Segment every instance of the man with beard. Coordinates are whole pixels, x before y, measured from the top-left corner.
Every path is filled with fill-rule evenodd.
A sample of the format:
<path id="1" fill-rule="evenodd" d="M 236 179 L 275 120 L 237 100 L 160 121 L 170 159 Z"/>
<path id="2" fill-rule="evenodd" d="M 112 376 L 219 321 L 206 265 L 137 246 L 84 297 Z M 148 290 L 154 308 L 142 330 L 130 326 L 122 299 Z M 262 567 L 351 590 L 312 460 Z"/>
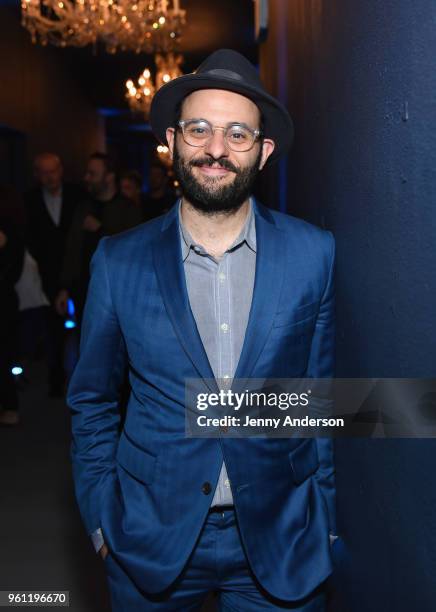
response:
<path id="1" fill-rule="evenodd" d="M 141 211 L 136 208 L 133 203 L 120 195 L 118 191 L 117 176 L 115 164 L 109 155 L 97 152 L 90 156 L 84 179 L 86 189 L 89 195 L 77 208 L 67 239 L 61 279 L 61 288 L 56 299 L 56 308 L 59 314 L 66 315 L 68 298 L 73 297 L 77 316 L 80 322 L 89 280 L 89 267 L 92 256 L 101 237 L 118 233 L 133 227 L 142 221 Z"/>
<path id="2" fill-rule="evenodd" d="M 331 234 L 290 216 L 268 210 L 250 196 L 257 172 L 289 150 L 294 129 L 287 110 L 264 90 L 254 67 L 239 53 L 222 49 L 209 56 L 194 74 L 184 75 L 163 86 L 154 97 L 150 122 L 157 137 L 169 146 L 183 196 L 167 214 L 119 237 L 104 239 L 95 254 L 81 340 L 81 356 L 69 387 L 68 402 L 72 412 L 73 440 L 72 455 L 77 498 L 85 525 L 104 561 L 114 610 L 199 610 L 208 593 L 215 592 L 223 611 L 281 610 L 322 611 L 325 605 L 324 582 L 331 572 L 330 539 L 335 530 L 334 481 L 331 440 L 232 438 L 222 429 L 218 438 L 198 438 L 185 436 L 185 381 L 197 377 L 206 390 L 216 391 L 222 379 L 330 377 L 333 369 L 333 276 L 334 244 Z M 128 363 L 132 390 L 122 433 L 119 437 L 119 390 L 124 364 Z"/>

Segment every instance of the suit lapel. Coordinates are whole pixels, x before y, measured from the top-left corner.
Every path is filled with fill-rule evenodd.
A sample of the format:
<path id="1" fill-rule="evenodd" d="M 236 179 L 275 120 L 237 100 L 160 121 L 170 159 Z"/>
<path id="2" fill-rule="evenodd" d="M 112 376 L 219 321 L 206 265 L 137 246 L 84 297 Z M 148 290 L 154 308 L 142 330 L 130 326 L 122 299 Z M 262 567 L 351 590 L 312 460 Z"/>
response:
<path id="1" fill-rule="evenodd" d="M 51 229 L 60 227 L 60 222 L 58 227 L 56 226 L 49 212 L 45 201 L 43 191 L 41 187 L 40 189 L 39 199 L 40 205 L 40 210 L 42 215 L 45 220 L 44 222 L 46 226 L 51 228 Z M 63 202 L 61 208 L 61 214 L 60 221 L 61 223 L 63 208 Z"/>
<path id="2" fill-rule="evenodd" d="M 53 225 L 53 222 L 48 211 L 46 206 L 42 188 L 39 188 L 38 195 L 38 203 L 40 214 L 40 218 L 43 219 L 43 224 L 44 222 L 45 226 L 49 225 Z"/>
<path id="3" fill-rule="evenodd" d="M 195 320 L 190 307 L 181 252 L 180 235 L 178 216 L 178 203 L 167 214 L 163 222 L 161 233 L 153 245 L 153 259 L 159 287 L 169 317 L 179 340 L 198 373 L 203 378 L 212 380 L 213 391 L 217 390 L 213 372 L 209 362 L 197 328 Z"/>
<path id="4" fill-rule="evenodd" d="M 277 308 L 284 276 L 285 254 L 285 240 L 284 233 L 275 225 L 273 217 L 268 209 L 255 202 L 256 242 L 256 269 L 252 303 L 243 346 L 234 379 L 241 379 L 249 377 L 258 359 L 269 334 Z"/>
<path id="5" fill-rule="evenodd" d="M 277 228 L 270 211 L 253 200 L 256 226 L 256 269 L 252 303 L 243 346 L 234 378 L 244 379 L 249 377 L 258 359 L 269 334 L 277 308 L 284 276 L 285 256 L 285 237 L 283 232 Z M 215 380 L 190 307 L 182 260 L 178 219 L 178 205 L 175 205 L 167 214 L 163 222 L 161 233 L 153 246 L 153 258 L 159 286 L 167 312 L 179 340 L 200 376 L 206 379 Z M 218 389 L 214 383 L 213 390 Z"/>
<path id="6" fill-rule="evenodd" d="M 70 219 L 70 208 L 71 204 L 68 190 L 67 186 L 63 183 L 61 206 L 60 220 L 58 228 L 63 231 L 67 231 L 69 225 Z"/>

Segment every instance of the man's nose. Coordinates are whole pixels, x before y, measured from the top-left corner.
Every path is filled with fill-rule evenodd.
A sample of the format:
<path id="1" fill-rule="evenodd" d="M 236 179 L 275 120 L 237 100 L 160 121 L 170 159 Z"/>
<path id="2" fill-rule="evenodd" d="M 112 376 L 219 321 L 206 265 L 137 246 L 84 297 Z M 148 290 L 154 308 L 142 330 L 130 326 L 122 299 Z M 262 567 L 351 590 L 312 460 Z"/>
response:
<path id="1" fill-rule="evenodd" d="M 215 129 L 212 136 L 208 142 L 205 147 L 205 153 L 211 155 L 214 159 L 218 159 L 224 156 L 228 156 L 228 149 L 223 129 Z"/>

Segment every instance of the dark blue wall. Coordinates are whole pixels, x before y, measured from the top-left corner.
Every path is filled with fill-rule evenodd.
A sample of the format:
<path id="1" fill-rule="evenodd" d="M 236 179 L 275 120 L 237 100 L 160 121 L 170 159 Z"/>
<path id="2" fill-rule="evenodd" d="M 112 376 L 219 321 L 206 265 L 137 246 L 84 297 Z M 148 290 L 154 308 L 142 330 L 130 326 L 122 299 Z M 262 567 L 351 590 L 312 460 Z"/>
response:
<path id="1" fill-rule="evenodd" d="M 288 164 L 288 211 L 332 230 L 337 240 L 337 263 L 338 377 L 436 377 L 436 0 L 282 0 L 270 0 L 270 35 L 261 52 L 261 70 L 272 92 L 281 93 L 296 122 L 296 142 Z M 436 609 L 436 442 L 421 440 L 361 440 L 337 441 L 336 450 L 339 524 L 348 560 L 337 572 L 336 585 L 342 593 L 333 606 L 334 612 L 432 612 Z M 274 80 L 277 73 L 288 75 L 285 91 Z"/>

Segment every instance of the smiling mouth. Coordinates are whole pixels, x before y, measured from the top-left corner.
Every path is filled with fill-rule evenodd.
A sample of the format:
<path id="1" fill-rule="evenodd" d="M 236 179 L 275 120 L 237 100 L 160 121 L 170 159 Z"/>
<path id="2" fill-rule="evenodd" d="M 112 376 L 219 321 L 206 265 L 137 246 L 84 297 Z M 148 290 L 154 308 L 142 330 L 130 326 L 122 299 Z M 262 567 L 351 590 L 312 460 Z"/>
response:
<path id="1" fill-rule="evenodd" d="M 220 166 L 216 166 L 200 165 L 202 166 L 198 166 L 199 170 L 204 174 L 208 176 L 224 176 L 228 175 L 231 171 L 228 169 L 224 168 Z"/>
<path id="2" fill-rule="evenodd" d="M 230 173 L 235 174 L 235 169 L 226 167 L 226 164 L 222 164 L 217 161 L 211 163 L 211 160 L 201 163 L 200 161 L 192 164 L 193 167 L 198 169 L 203 176 L 212 177 L 223 177 L 229 175 Z"/>

